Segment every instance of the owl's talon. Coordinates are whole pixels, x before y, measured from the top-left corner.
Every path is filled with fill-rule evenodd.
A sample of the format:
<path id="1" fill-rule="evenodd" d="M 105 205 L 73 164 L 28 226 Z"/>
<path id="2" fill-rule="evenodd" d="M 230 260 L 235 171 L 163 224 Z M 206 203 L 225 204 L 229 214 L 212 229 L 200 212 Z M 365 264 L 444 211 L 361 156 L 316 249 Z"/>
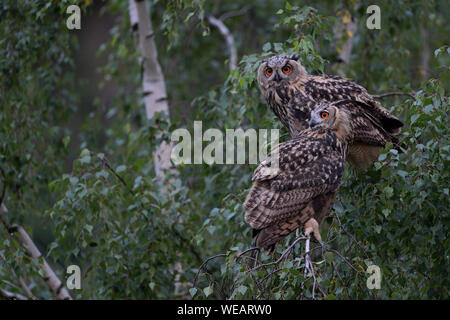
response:
<path id="1" fill-rule="evenodd" d="M 313 217 L 306 222 L 304 227 L 305 233 L 308 237 L 312 234 L 315 240 L 316 240 L 319 242 L 323 241 L 322 240 L 319 231 L 319 224 Z"/>

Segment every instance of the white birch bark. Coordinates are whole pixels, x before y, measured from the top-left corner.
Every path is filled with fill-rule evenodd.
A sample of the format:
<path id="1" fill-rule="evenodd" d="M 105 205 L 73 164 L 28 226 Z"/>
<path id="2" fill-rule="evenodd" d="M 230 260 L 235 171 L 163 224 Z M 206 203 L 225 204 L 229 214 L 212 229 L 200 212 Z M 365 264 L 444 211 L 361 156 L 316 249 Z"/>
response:
<path id="1" fill-rule="evenodd" d="M 357 31 L 357 25 L 358 21 L 356 17 L 351 15 L 351 11 L 346 8 L 343 11 L 342 16 L 338 16 L 338 18 L 334 30 L 336 40 L 338 41 L 337 48 L 339 59 L 340 62 L 346 65 L 349 64 L 355 35 Z M 341 76 L 345 76 L 342 66 L 341 64 L 337 69 L 337 73 Z M 354 3 L 354 10 L 357 10 L 359 6 L 359 2 Z M 341 40 L 345 39 L 345 41 Z"/>
<path id="2" fill-rule="evenodd" d="M 22 295 L 17 293 L 13 293 L 1 288 L 0 289 L 0 298 L 6 300 L 29 300 L 24 296 Z"/>
<path id="3" fill-rule="evenodd" d="M 0 208 L 0 219 L 3 224 L 7 230 L 7 232 L 15 236 L 15 238 L 20 244 L 27 254 L 29 256 L 33 259 L 41 259 L 42 263 L 39 264 L 39 266 L 43 272 L 43 279 L 49 287 L 56 298 L 62 300 L 70 300 L 72 299 L 68 291 L 52 269 L 43 257 L 41 253 L 23 227 L 16 225 L 10 225 L 7 219 L 4 215 L 8 210 L 3 203 Z"/>
<path id="4" fill-rule="evenodd" d="M 146 114 L 148 119 L 152 118 L 156 112 L 160 112 L 165 113 L 169 119 L 169 109 L 166 89 L 164 77 L 161 67 L 158 61 L 157 51 L 154 39 L 154 34 L 147 4 L 147 1 L 139 0 L 129 0 L 129 9 L 131 25 L 137 41 L 141 56 L 143 69 L 143 77 L 142 81 L 144 98 Z M 170 169 L 171 165 L 170 159 L 171 151 L 171 145 L 163 141 L 157 148 L 153 154 L 156 174 L 156 176 L 162 180 L 164 177 L 164 171 Z"/>
<path id="5" fill-rule="evenodd" d="M 229 65 L 230 71 L 231 71 L 237 68 L 237 50 L 234 41 L 234 39 L 228 27 L 224 24 L 222 20 L 210 15 L 208 18 L 209 23 L 218 28 L 218 29 L 222 35 L 225 39 L 229 52 Z"/>
<path id="6" fill-rule="evenodd" d="M 129 9 L 131 26 L 136 40 L 139 44 L 139 48 L 141 55 L 143 70 L 143 91 L 145 102 L 146 114 L 148 119 L 152 118 L 156 112 L 164 112 L 169 119 L 169 108 L 164 77 L 162 70 L 157 58 L 157 50 L 154 39 L 154 34 L 146 0 L 129 0 Z M 156 175 L 162 183 L 164 180 L 164 171 L 169 170 L 172 176 L 168 181 L 173 184 L 176 171 L 171 168 L 171 164 L 170 157 L 172 148 L 171 144 L 164 142 L 158 146 L 153 155 L 154 159 Z M 177 272 L 175 279 L 175 295 L 181 295 L 181 288 L 183 284 L 179 281 L 180 275 L 184 272 L 181 263 L 177 262 L 174 267 Z M 168 192 L 166 185 L 163 185 L 162 190 Z M 182 217 L 178 218 L 182 223 Z"/>

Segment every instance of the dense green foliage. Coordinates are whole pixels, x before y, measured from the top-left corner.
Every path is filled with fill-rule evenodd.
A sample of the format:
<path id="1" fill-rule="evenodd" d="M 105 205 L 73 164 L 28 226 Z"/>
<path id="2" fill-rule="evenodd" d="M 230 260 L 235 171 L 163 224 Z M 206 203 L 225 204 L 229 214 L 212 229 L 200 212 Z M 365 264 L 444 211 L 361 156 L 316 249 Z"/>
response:
<path id="1" fill-rule="evenodd" d="M 67 31 L 65 7 L 77 1 L 1 1 L 0 6 L 0 167 L 5 174 L 0 186 L 7 186 L 3 202 L 9 209 L 8 218 L 26 228 L 62 280 L 68 265 L 80 265 L 82 272 L 82 289 L 72 291 L 74 297 L 87 299 L 134 298 L 235 298 L 310 299 L 314 289 L 316 298 L 339 299 L 448 299 L 449 241 L 449 104 L 448 99 L 450 50 L 447 43 L 449 10 L 446 1 L 399 1 L 381 3 L 381 30 L 368 30 L 365 25 L 369 2 L 342 1 L 252 1 L 249 7 L 247 1 L 151 1 L 151 16 L 156 36 L 159 58 L 166 80 L 170 109 L 170 127 L 163 117 L 146 120 L 143 106 L 139 57 L 130 27 L 127 1 L 110 0 L 101 11 L 115 17 L 107 42 L 99 45 L 98 55 L 106 61 L 97 71 L 103 81 L 89 84 L 98 88 L 99 96 L 106 83 L 113 81 L 119 85 L 106 102 L 99 98 L 86 102 L 85 88 L 76 77 L 76 55 L 84 49 L 77 44 L 77 31 Z M 336 74 L 340 70 L 375 94 L 390 91 L 414 92 L 412 96 L 405 95 L 388 97 L 379 101 L 406 123 L 402 135 L 405 146 L 403 154 L 387 146 L 375 164 L 367 172 L 357 173 L 347 169 L 334 209 L 320 230 L 326 243 L 324 249 L 313 243 L 317 284 L 314 288 L 312 275 L 304 272 L 304 242 L 294 244 L 292 254 L 281 262 L 249 272 L 249 253 L 240 254 L 252 246 L 252 231 L 243 219 L 242 204 L 251 185 L 250 178 L 255 165 L 184 165 L 176 168 L 177 178 L 163 187 L 155 177 L 152 152 L 168 134 L 158 139 L 158 132 L 183 128 L 193 132 L 193 120 L 203 120 L 203 132 L 208 128 L 282 128 L 260 96 L 255 77 L 260 59 L 281 52 L 298 54 L 308 72 Z M 4 229 L 0 231 L 0 287 L 23 294 L 16 278 L 23 277 L 37 298 L 52 298 L 37 268 Z M 239 68 L 229 73 L 227 47 L 219 31 L 207 23 L 207 14 L 219 15 L 243 9 L 242 14 L 223 20 L 233 34 L 240 58 Z M 348 12 L 359 21 L 349 65 L 338 63 L 338 49 L 346 38 L 335 35 L 333 27 Z M 381 290 L 368 290 L 366 267 L 373 264 L 380 266 L 382 274 Z M 274 261 L 294 242 L 294 234 L 278 246 L 276 256 L 260 256 L 264 264 Z M 90 1 L 78 1 L 83 6 L 83 15 L 94 9 Z M 429 55 L 426 70 L 420 67 L 427 51 Z"/>

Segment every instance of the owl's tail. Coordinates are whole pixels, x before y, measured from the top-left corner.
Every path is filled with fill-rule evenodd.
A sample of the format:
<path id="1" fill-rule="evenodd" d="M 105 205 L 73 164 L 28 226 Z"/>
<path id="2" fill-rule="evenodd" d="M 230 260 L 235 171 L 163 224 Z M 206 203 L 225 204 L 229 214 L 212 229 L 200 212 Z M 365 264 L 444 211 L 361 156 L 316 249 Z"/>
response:
<path id="1" fill-rule="evenodd" d="M 256 241 L 255 243 L 257 247 L 264 248 L 265 251 L 270 253 L 274 251 L 275 248 L 278 241 L 290 234 L 292 232 L 299 228 L 303 228 L 303 227 L 306 222 L 310 217 L 307 215 L 297 215 L 285 220 L 281 221 L 266 228 L 258 230 L 254 230 L 254 235 L 256 235 Z"/>

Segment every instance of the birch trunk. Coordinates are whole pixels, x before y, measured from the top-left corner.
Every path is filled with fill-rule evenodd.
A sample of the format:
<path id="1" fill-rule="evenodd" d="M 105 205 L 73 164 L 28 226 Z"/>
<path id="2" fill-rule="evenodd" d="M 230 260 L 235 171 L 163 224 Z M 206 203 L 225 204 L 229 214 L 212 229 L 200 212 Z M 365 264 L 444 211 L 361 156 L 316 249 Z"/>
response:
<path id="1" fill-rule="evenodd" d="M 154 34 L 147 5 L 147 1 L 139 0 L 129 0 L 129 7 L 130 19 L 133 32 L 137 41 L 141 56 L 141 61 L 143 69 L 143 76 L 142 81 L 146 115 L 148 119 L 152 118 L 157 112 L 166 113 L 168 120 L 170 115 L 167 97 L 165 82 L 161 67 L 158 61 L 156 45 L 154 39 Z M 164 177 L 164 171 L 170 169 L 171 165 L 170 159 L 171 151 L 171 145 L 165 142 L 158 146 L 153 155 L 155 167 L 156 176 L 162 181 Z"/>
<path id="2" fill-rule="evenodd" d="M 430 51 L 429 44 L 429 31 L 421 23 L 420 30 L 420 34 L 422 42 L 422 49 L 420 52 L 419 78 L 421 82 L 425 81 L 428 77 L 429 71 Z"/>
<path id="3" fill-rule="evenodd" d="M 341 76 L 345 76 L 343 69 L 343 64 L 348 65 L 350 61 L 354 38 L 357 31 L 357 25 L 358 21 L 356 17 L 351 14 L 352 11 L 348 9 L 348 3 L 346 2 L 345 8 L 338 17 L 334 30 L 336 41 L 337 39 L 337 48 L 340 65 L 337 68 L 337 73 Z M 356 11 L 359 6 L 359 2 L 355 2 L 353 10 Z"/>
<path id="4" fill-rule="evenodd" d="M 143 70 L 143 91 L 145 102 L 146 115 L 148 119 L 152 118 L 156 112 L 166 113 L 168 120 L 170 116 L 164 77 L 162 70 L 157 58 L 157 50 L 154 39 L 154 34 L 146 0 L 129 0 L 129 9 L 131 26 L 136 40 L 139 44 L 139 48 L 141 55 Z M 164 181 L 164 171 L 170 170 L 171 177 L 168 182 L 173 184 L 176 171 L 171 168 L 171 162 L 170 160 L 172 145 L 165 142 L 158 146 L 153 155 L 155 166 L 156 175 L 162 184 Z M 175 295 L 181 295 L 181 288 L 183 284 L 179 281 L 180 275 L 184 272 L 181 263 L 177 262 L 174 267 L 177 272 L 175 279 Z M 162 190 L 167 193 L 167 188 L 164 183 Z M 182 222 L 182 217 L 178 217 L 180 222 Z"/>

